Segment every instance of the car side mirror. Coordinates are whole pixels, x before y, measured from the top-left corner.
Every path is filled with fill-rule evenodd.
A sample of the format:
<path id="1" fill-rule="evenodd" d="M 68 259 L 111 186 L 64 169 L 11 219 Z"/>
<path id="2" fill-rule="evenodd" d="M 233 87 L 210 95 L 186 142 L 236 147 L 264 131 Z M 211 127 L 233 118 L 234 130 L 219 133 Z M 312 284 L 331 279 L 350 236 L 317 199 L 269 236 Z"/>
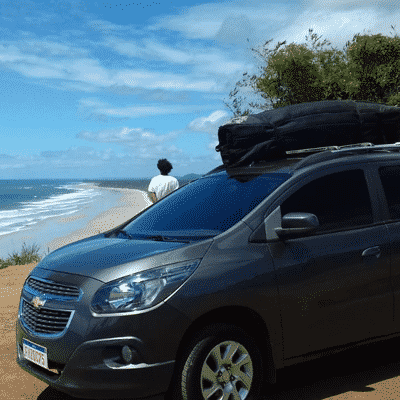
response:
<path id="1" fill-rule="evenodd" d="M 287 239 L 299 237 L 311 233 L 316 230 L 319 226 L 318 218 L 314 214 L 301 212 L 296 212 L 292 213 L 288 213 L 282 217 L 281 226 L 274 229 L 279 238 L 284 240 Z"/>

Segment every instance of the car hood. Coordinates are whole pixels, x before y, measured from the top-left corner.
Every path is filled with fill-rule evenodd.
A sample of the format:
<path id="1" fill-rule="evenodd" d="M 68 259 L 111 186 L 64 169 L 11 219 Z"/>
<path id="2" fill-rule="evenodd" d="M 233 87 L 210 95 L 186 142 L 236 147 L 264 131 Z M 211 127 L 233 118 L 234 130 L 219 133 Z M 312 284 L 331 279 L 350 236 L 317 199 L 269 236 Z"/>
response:
<path id="1" fill-rule="evenodd" d="M 209 240 L 194 244 L 190 244 L 179 242 L 167 242 L 144 240 L 138 240 L 114 238 L 107 238 L 102 235 L 70 244 L 55 251 L 47 256 L 38 264 L 36 268 L 91 277 L 106 282 L 134 273 L 164 265 L 202 257 L 212 242 Z"/>

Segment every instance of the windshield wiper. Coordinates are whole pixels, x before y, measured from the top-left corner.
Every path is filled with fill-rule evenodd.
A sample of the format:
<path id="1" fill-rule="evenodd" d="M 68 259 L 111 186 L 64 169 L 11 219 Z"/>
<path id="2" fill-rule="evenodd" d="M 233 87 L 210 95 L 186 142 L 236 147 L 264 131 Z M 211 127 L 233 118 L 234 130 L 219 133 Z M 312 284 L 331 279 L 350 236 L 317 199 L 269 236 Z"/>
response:
<path id="1" fill-rule="evenodd" d="M 125 231 L 126 230 L 120 229 L 122 230 L 118 230 L 117 233 L 121 233 L 128 237 L 128 238 L 132 240 L 133 238 L 130 234 Z"/>
<path id="2" fill-rule="evenodd" d="M 124 235 L 129 239 L 132 240 L 151 240 L 158 241 L 173 242 L 177 242 L 190 243 L 191 241 L 187 239 L 183 239 L 166 236 L 159 235 L 143 236 L 133 236 L 129 234 L 129 233 L 122 229 L 119 230 L 112 233 L 114 234 L 114 235 L 122 233 Z"/>
<path id="3" fill-rule="evenodd" d="M 154 235 L 152 236 L 145 236 L 144 239 L 152 240 L 156 241 L 175 242 L 179 242 L 190 243 L 190 240 L 165 236 L 159 235 Z"/>

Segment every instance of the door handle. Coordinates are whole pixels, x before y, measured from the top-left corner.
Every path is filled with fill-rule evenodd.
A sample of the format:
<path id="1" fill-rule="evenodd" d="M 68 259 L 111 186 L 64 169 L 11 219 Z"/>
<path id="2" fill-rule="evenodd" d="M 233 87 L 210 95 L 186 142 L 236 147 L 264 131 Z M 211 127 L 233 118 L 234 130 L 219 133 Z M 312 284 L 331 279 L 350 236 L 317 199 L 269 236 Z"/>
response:
<path id="1" fill-rule="evenodd" d="M 366 249 L 362 252 L 362 255 L 363 257 L 368 256 L 376 256 L 376 258 L 379 258 L 380 256 L 380 250 L 379 246 L 374 246 L 376 247 L 373 247 Z"/>

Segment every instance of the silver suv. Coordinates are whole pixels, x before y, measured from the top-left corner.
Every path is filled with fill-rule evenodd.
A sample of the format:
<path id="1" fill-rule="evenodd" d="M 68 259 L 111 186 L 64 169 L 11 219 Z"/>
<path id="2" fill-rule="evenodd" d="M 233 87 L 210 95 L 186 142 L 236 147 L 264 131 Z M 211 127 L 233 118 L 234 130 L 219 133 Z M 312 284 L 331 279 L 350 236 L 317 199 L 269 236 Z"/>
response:
<path id="1" fill-rule="evenodd" d="M 173 399 L 198 400 L 254 400 L 276 380 L 276 369 L 323 356 L 328 348 L 331 352 L 396 335 L 400 332 L 400 145 L 369 146 L 290 152 L 286 158 L 235 169 L 218 168 L 174 192 L 117 228 L 56 250 L 41 261 L 28 277 L 22 291 L 16 330 L 17 362 L 26 371 L 59 390 L 82 398 L 130 397 L 142 398 L 166 392 Z"/>

